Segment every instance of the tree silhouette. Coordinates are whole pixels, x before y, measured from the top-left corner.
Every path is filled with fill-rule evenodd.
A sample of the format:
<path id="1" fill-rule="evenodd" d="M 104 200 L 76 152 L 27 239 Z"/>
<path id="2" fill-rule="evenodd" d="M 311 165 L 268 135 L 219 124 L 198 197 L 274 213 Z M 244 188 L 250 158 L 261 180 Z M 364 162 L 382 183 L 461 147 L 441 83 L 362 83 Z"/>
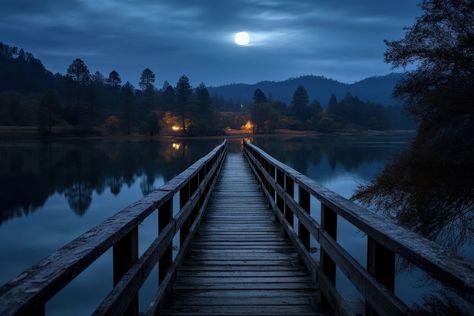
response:
<path id="1" fill-rule="evenodd" d="M 55 92 L 51 91 L 44 95 L 39 105 L 38 116 L 38 127 L 41 134 L 52 135 L 52 126 L 56 121 L 60 111 L 60 104 L 57 96 Z"/>
<path id="2" fill-rule="evenodd" d="M 186 113 L 189 109 L 192 93 L 192 89 L 187 76 L 182 75 L 179 80 L 176 87 L 176 102 L 177 114 L 180 115 L 182 127 L 185 134 L 187 132 L 186 119 Z"/>
<path id="3" fill-rule="evenodd" d="M 78 58 L 73 61 L 71 65 L 68 66 L 67 71 L 66 78 L 67 78 L 78 84 L 83 85 L 87 83 L 90 79 L 90 73 L 88 68 L 84 61 Z"/>
<path id="4" fill-rule="evenodd" d="M 416 69 L 405 74 L 404 79 L 396 86 L 395 94 L 404 100 L 408 109 L 419 121 L 417 134 L 409 149 L 395 161 L 384 169 L 383 173 L 369 185 L 361 188 L 355 197 L 363 202 L 374 205 L 380 209 L 389 211 L 400 222 L 429 238 L 441 242 L 454 249 L 464 241 L 471 241 L 474 222 L 472 211 L 474 207 L 474 168 L 472 162 L 474 158 L 474 108 L 471 103 L 474 97 L 474 1 L 446 1 L 424 0 L 421 6 L 423 13 L 407 31 L 403 39 L 386 43 L 388 47 L 384 58 L 395 67 L 405 67 L 414 64 Z M 452 238 L 439 238 L 448 235 Z"/>
<path id="5" fill-rule="evenodd" d="M 123 116 L 124 126 L 127 134 L 131 134 L 131 130 L 134 114 L 134 101 L 135 89 L 131 83 L 127 81 L 123 86 L 121 90 L 122 97 L 123 103 Z"/>
<path id="6" fill-rule="evenodd" d="M 114 88 L 119 88 L 122 82 L 120 76 L 117 71 L 113 70 L 114 71 L 111 71 L 107 80 L 107 84 Z"/>
<path id="7" fill-rule="evenodd" d="M 190 133 L 196 135 L 201 135 L 212 134 L 216 131 L 215 123 L 215 119 L 216 115 L 215 110 L 212 103 L 212 99 L 210 95 L 206 86 L 202 82 L 195 90 L 194 97 L 194 101 L 191 108 L 191 116 L 192 122 L 190 128 L 191 129 Z"/>
<path id="8" fill-rule="evenodd" d="M 293 114 L 299 120 L 303 122 L 310 118 L 309 98 L 306 90 L 302 85 L 298 86 L 294 92 L 291 104 L 291 110 Z"/>
<path id="9" fill-rule="evenodd" d="M 139 85 L 143 92 L 144 91 L 149 91 L 154 89 L 155 78 L 155 74 L 148 68 L 145 68 L 142 73 L 140 78 Z"/>
<path id="10" fill-rule="evenodd" d="M 259 89 L 256 89 L 254 93 L 253 98 L 254 104 L 263 104 L 267 102 L 267 98 L 263 91 Z"/>

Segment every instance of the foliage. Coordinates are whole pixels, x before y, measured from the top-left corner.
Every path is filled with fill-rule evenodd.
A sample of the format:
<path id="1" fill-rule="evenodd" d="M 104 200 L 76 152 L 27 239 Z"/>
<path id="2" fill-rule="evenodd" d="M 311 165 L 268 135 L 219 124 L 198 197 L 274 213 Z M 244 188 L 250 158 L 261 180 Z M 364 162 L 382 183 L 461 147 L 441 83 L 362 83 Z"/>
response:
<path id="1" fill-rule="evenodd" d="M 149 91 L 154 89 L 155 75 L 149 68 L 145 68 L 142 73 L 140 78 L 139 85 L 143 92 L 144 91 Z"/>
<path id="2" fill-rule="evenodd" d="M 107 80 L 107 84 L 114 88 L 119 88 L 121 85 L 121 81 L 122 83 L 120 76 L 117 71 L 113 70 L 114 71 L 111 71 Z"/>
<path id="3" fill-rule="evenodd" d="M 291 111 L 294 116 L 299 120 L 303 122 L 310 118 L 309 98 L 306 90 L 303 86 L 299 85 L 296 89 L 293 95 L 293 98 L 291 104 Z"/>
<path id="4" fill-rule="evenodd" d="M 391 210 L 390 214 L 402 223 L 430 238 L 441 242 L 445 240 L 448 246 L 454 249 L 464 241 L 471 240 L 474 220 L 472 212 L 474 205 L 474 189 L 472 180 L 474 176 L 474 109 L 472 102 L 474 95 L 474 7 L 473 1 L 453 0 L 425 0 L 422 4 L 423 13 L 407 31 L 404 38 L 398 41 L 387 42 L 386 61 L 391 63 L 395 67 L 405 67 L 412 64 L 416 65 L 416 69 L 407 73 L 396 89 L 395 94 L 405 100 L 407 108 L 419 122 L 417 134 L 408 151 L 384 169 L 381 175 L 367 186 L 361 187 L 354 197 L 365 203 L 375 205 L 378 209 Z"/>
<path id="5" fill-rule="evenodd" d="M 262 104 L 267 103 L 267 98 L 263 91 L 259 89 L 256 89 L 254 93 L 253 98 L 254 104 Z"/>
<path id="6" fill-rule="evenodd" d="M 192 122 L 189 128 L 189 134 L 194 135 L 214 135 L 219 133 L 218 130 L 219 127 L 217 123 L 217 114 L 214 108 L 213 104 L 212 99 L 204 83 L 201 83 L 195 90 L 193 103 L 191 108 L 191 112 Z"/>
<path id="7" fill-rule="evenodd" d="M 115 134 L 118 130 L 119 126 L 119 119 L 117 116 L 113 115 L 112 115 L 108 117 L 107 118 L 105 121 L 105 127 L 107 131 L 111 134 Z"/>
<path id="8" fill-rule="evenodd" d="M 76 58 L 67 69 L 66 75 L 57 74 L 53 75 L 44 68 L 40 61 L 22 50 L 0 43 L 0 106 L 1 123 L 7 125 L 36 125 L 41 134 L 49 134 L 48 110 L 40 106 L 43 96 L 50 91 L 55 91 L 60 110 L 54 112 L 52 123 L 72 126 L 75 134 L 92 133 L 109 115 L 116 115 L 120 120 L 121 131 L 131 135 L 141 124 L 142 130 L 146 129 L 142 123 L 146 121 L 150 112 L 170 112 L 179 116 L 184 133 L 188 135 L 219 135 L 228 124 L 220 120 L 217 111 L 231 111 L 255 116 L 257 122 L 255 131 L 268 133 L 278 128 L 307 129 L 330 132 L 338 129 L 369 128 L 398 128 L 406 125 L 406 118 L 402 115 L 398 115 L 399 108 L 383 108 L 384 115 L 389 120 L 372 120 L 370 124 L 352 121 L 350 114 L 345 116 L 351 120 L 345 121 L 335 117 L 331 117 L 332 124 L 326 124 L 330 118 L 317 100 L 309 101 L 302 85 L 295 92 L 295 100 L 291 106 L 272 98 L 259 89 L 254 92 L 254 104 L 236 104 L 215 95 L 211 95 L 204 84 L 193 90 L 186 76 L 181 77 L 175 88 L 166 81 L 161 89 L 155 89 L 156 75 L 148 68 L 144 69 L 140 77 L 140 89 L 135 89 L 129 82 L 122 86 L 122 79 L 116 70 L 112 70 L 106 77 L 98 71 L 91 73 L 85 61 Z M 241 126 L 243 122 L 239 120 L 231 126 Z M 385 122 L 386 126 L 378 125 L 378 122 Z M 2 92 L 9 89 L 16 92 Z"/>
<path id="9" fill-rule="evenodd" d="M 139 130 L 140 134 L 148 134 L 151 136 L 158 135 L 161 127 L 160 126 L 160 118 L 156 112 L 150 112 L 147 116 L 145 120 L 141 122 Z"/>
<path id="10" fill-rule="evenodd" d="M 181 123 L 184 133 L 188 132 L 186 124 L 187 113 L 191 104 L 192 89 L 187 76 L 183 75 L 180 78 L 176 86 L 176 112 L 181 118 Z"/>
<path id="11" fill-rule="evenodd" d="M 38 129 L 40 134 L 47 135 L 52 135 L 52 128 L 58 119 L 61 110 L 59 100 L 55 92 L 54 91 L 50 91 L 42 97 L 41 101 L 39 105 L 38 114 Z"/>

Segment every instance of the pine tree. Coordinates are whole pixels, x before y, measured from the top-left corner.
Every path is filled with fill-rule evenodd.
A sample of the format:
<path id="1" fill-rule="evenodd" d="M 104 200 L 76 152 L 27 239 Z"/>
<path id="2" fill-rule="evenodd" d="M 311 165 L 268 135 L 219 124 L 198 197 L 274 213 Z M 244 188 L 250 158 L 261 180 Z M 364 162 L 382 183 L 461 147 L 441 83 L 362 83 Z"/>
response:
<path id="1" fill-rule="evenodd" d="M 119 74 L 117 71 L 113 70 L 114 71 L 111 71 L 107 80 L 107 84 L 114 88 L 118 88 L 121 86 L 121 82 L 122 82 Z"/>
<path id="2" fill-rule="evenodd" d="M 145 68 L 142 73 L 140 78 L 139 85 L 142 91 L 149 91 L 154 89 L 155 78 L 155 74 L 148 68 Z"/>
<path id="3" fill-rule="evenodd" d="M 186 114 L 189 109 L 192 93 L 192 89 L 187 76 L 183 75 L 179 80 L 176 87 L 176 91 L 177 113 L 181 118 L 182 126 L 184 134 L 187 132 L 186 121 Z"/>
<path id="4" fill-rule="evenodd" d="M 291 104 L 291 111 L 296 118 L 304 123 L 310 116 L 309 99 L 308 94 L 306 90 L 302 85 L 298 86 L 294 92 Z"/>
<path id="5" fill-rule="evenodd" d="M 262 104 L 267 103 L 267 98 L 263 91 L 259 89 L 256 89 L 254 93 L 253 98 L 254 104 Z"/>

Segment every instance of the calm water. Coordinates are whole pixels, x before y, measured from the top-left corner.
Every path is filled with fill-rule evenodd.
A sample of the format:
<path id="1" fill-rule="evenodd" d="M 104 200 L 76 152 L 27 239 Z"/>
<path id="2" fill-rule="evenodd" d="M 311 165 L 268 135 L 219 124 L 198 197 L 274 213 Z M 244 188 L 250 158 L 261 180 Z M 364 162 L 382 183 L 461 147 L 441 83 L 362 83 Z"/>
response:
<path id="1" fill-rule="evenodd" d="M 218 139 L 170 141 L 67 141 L 48 143 L 33 142 L 0 143 L 0 151 L 0 280 L 2 284 L 85 231 L 172 178 L 219 143 Z M 288 137 L 255 138 L 254 142 L 283 162 L 345 197 L 350 197 L 359 185 L 367 183 L 377 175 L 389 161 L 406 147 L 411 134 L 355 137 L 345 136 L 314 138 Z M 47 312 L 54 315 L 74 314 L 82 315 L 90 313 L 112 287 L 111 251 L 108 251 L 96 262 L 47 304 Z M 397 271 L 396 294 L 409 304 L 419 301 L 421 296 L 439 287 L 416 269 L 410 268 Z M 366 237 L 342 218 L 338 224 L 338 241 L 365 267 Z M 154 213 L 139 228 L 140 254 L 157 234 L 157 217 Z M 146 307 L 156 288 L 157 272 L 153 271 L 140 294 L 142 309 Z M 353 302 L 360 305 L 360 298 L 345 277 L 339 272 L 337 278 L 337 285 L 340 291 L 348 295 Z M 312 215 L 319 220 L 319 202 L 312 200 Z M 315 258 L 319 257 L 317 244 L 314 240 Z M 236 141 L 231 150 L 240 150 Z M 69 310 L 69 306 L 76 306 L 75 310 Z M 467 257 L 472 255 L 468 247 Z"/>

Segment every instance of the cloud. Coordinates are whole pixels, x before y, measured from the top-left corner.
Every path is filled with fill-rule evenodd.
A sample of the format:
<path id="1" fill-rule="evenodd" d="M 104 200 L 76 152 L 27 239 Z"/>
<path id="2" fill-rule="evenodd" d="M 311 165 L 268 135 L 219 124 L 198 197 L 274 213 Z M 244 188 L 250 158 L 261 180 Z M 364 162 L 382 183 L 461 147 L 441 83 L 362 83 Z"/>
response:
<path id="1" fill-rule="evenodd" d="M 168 80 L 174 83 L 183 72 L 189 75 L 193 83 L 204 82 L 211 85 L 233 82 L 253 82 L 264 79 L 274 80 L 311 73 L 323 75 L 345 81 L 353 81 L 369 75 L 386 73 L 390 68 L 383 63 L 383 39 L 396 39 L 403 35 L 402 27 L 411 25 L 420 10 L 412 0 L 392 1 L 323 1 L 303 0 L 298 1 L 256 0 L 200 0 L 161 1 L 151 0 L 3 0 L 0 4 L 0 40 L 27 49 L 42 59 L 47 67 L 54 71 L 64 72 L 73 58 L 80 57 L 85 59 L 91 69 L 107 73 L 115 68 L 125 79 L 136 83 L 143 67 L 152 67 L 160 81 Z M 243 30 L 248 31 L 251 37 L 251 45 L 244 47 L 233 45 L 233 33 Z"/>

